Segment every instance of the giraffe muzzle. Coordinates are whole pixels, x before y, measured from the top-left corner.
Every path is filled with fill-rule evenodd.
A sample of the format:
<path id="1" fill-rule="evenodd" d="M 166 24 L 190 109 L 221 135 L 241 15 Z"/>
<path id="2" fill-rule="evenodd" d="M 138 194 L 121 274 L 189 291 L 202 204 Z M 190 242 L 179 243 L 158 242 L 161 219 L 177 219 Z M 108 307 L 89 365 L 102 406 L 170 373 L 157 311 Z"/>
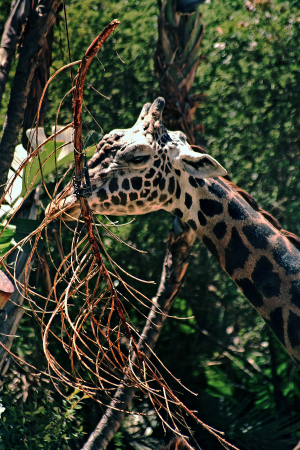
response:
<path id="1" fill-rule="evenodd" d="M 78 219 L 81 213 L 80 204 L 74 193 L 60 199 L 55 198 L 47 207 L 45 213 L 45 218 L 52 220 L 57 218 L 66 221 L 73 221 Z"/>

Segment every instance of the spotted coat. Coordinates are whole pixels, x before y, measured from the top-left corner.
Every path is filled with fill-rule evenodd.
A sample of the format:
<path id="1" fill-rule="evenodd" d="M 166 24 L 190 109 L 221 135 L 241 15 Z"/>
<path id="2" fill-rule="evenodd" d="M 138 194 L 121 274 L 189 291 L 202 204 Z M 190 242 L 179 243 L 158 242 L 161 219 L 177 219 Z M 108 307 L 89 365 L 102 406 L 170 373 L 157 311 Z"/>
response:
<path id="1" fill-rule="evenodd" d="M 89 171 L 92 189 L 92 195 L 88 201 L 92 212 L 110 215 L 131 215 L 142 214 L 161 209 L 167 210 L 188 224 L 195 232 L 224 269 L 272 329 L 285 348 L 296 361 L 300 361 L 300 242 L 298 238 L 282 229 L 277 221 L 259 207 L 251 196 L 224 178 L 226 171 L 217 161 L 207 154 L 195 152 L 189 145 L 184 134 L 180 132 L 170 132 L 161 124 L 161 116 L 165 101 L 159 97 L 154 103 L 145 105 L 136 124 L 129 130 L 114 130 L 103 138 L 89 164 Z M 79 203 L 73 193 L 71 183 L 54 201 L 50 208 L 52 216 L 59 214 L 66 220 L 77 218 L 80 213 Z"/>

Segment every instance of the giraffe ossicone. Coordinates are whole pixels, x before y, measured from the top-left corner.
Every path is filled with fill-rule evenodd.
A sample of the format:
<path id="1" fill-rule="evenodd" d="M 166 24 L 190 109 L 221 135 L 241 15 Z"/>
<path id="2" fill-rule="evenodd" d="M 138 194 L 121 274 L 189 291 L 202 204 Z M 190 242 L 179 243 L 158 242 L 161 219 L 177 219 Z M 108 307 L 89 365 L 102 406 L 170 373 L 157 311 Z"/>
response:
<path id="1" fill-rule="evenodd" d="M 214 158 L 204 153 L 198 153 L 191 148 L 182 132 L 170 132 L 163 126 L 161 118 L 165 100 L 160 98 L 144 106 L 136 123 L 132 128 L 124 130 L 114 130 L 102 139 L 88 165 L 92 191 L 92 195 L 88 200 L 90 208 L 94 213 L 109 215 L 131 215 L 142 214 L 161 209 L 167 210 L 188 224 L 201 239 L 223 268 L 270 326 L 278 338 L 293 358 L 300 364 L 300 240 L 294 235 L 282 229 L 279 223 L 270 215 L 261 209 L 251 196 L 224 178 L 227 172 Z M 80 207 L 71 183 L 53 200 L 47 211 L 52 217 L 59 216 L 65 220 L 74 220 L 80 216 Z"/>

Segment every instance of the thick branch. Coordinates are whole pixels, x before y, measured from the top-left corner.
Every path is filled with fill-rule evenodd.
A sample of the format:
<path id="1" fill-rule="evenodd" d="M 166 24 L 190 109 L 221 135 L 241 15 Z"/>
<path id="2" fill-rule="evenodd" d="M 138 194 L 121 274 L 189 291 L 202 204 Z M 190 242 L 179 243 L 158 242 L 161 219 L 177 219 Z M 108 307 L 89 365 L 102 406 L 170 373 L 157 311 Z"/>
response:
<path id="1" fill-rule="evenodd" d="M 15 52 L 18 39 L 21 33 L 22 27 L 30 11 L 31 4 L 30 0 L 18 0 L 12 4 L 11 11 L 8 19 L 6 23 L 0 46 L 0 106 L 12 61 Z"/>
<path id="2" fill-rule="evenodd" d="M 74 127 L 74 147 L 75 169 L 77 179 L 81 179 L 84 165 L 84 161 L 82 151 L 82 142 L 81 138 L 82 122 L 82 115 L 83 95 L 84 81 L 90 65 L 93 59 L 105 41 L 120 23 L 118 20 L 113 20 L 98 36 L 89 47 L 82 59 L 76 80 L 76 84 L 74 92 L 74 113 L 73 117 Z M 111 294 L 115 306 L 127 336 L 130 340 L 135 354 L 141 362 L 143 358 L 139 351 L 126 320 L 124 314 L 124 312 L 108 271 L 104 265 L 97 241 L 94 234 L 92 219 L 87 200 L 83 195 L 79 195 L 79 199 L 82 215 L 84 219 L 89 241 L 93 250 L 97 264 Z"/>
<path id="3" fill-rule="evenodd" d="M 149 358 L 151 355 L 151 351 L 155 346 L 170 308 L 180 289 L 183 283 L 184 276 L 189 264 L 188 260 L 191 249 L 195 240 L 195 235 L 193 231 L 182 224 L 186 228 L 178 237 L 173 230 L 169 235 L 160 284 L 155 300 L 148 317 L 138 345 L 140 351 Z M 137 388 L 126 386 L 126 379 L 120 385 L 115 394 L 110 406 L 105 413 L 94 431 L 84 446 L 82 450 L 102 450 L 106 449 L 108 444 L 124 419 L 126 413 L 130 408 L 131 403 Z"/>
<path id="4" fill-rule="evenodd" d="M 3 194 L 5 184 L 7 179 L 7 175 L 11 165 L 15 148 L 18 142 L 19 134 L 23 123 L 24 113 L 27 103 L 28 96 L 32 79 L 39 60 L 39 55 L 42 50 L 46 35 L 53 25 L 55 21 L 55 14 L 59 5 L 62 0 L 40 0 L 36 9 L 29 15 L 29 31 L 21 51 L 14 80 L 1 140 L 0 145 L 0 155 L 1 159 L 0 174 L 0 198 Z"/>

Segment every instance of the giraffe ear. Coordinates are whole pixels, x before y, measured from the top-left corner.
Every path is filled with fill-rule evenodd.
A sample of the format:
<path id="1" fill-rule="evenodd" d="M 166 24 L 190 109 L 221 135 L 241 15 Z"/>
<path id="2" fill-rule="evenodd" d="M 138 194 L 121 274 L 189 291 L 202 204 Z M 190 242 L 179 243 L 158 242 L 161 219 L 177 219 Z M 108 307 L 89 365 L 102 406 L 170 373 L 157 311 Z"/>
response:
<path id="1" fill-rule="evenodd" d="M 227 171 L 213 158 L 209 155 L 205 154 L 199 154 L 192 152 L 187 153 L 189 154 L 180 155 L 178 159 L 181 166 L 183 166 L 186 172 L 195 177 L 200 178 L 207 178 L 219 176 L 223 176 L 227 175 Z"/>

